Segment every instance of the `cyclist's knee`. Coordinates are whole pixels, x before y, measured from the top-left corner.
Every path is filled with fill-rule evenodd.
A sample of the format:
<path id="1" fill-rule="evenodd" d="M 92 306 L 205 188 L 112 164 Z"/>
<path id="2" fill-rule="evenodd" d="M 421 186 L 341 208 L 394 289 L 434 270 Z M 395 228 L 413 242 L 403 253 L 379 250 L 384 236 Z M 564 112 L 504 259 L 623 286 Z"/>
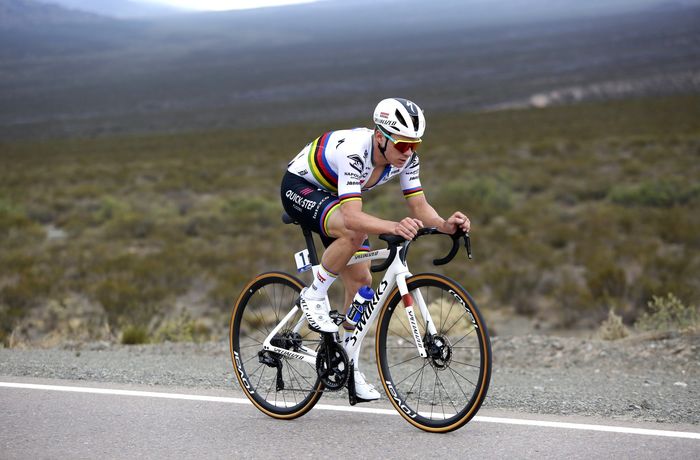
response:
<path id="1" fill-rule="evenodd" d="M 351 292 L 356 292 L 360 287 L 365 286 L 372 286 L 372 278 L 369 269 L 366 270 L 355 270 L 344 273 L 343 280 L 345 287 Z"/>
<path id="2" fill-rule="evenodd" d="M 366 233 L 362 232 L 354 231 L 345 228 L 340 237 L 346 239 L 352 243 L 352 245 L 358 249 L 362 246 L 364 242 L 368 237 Z"/>

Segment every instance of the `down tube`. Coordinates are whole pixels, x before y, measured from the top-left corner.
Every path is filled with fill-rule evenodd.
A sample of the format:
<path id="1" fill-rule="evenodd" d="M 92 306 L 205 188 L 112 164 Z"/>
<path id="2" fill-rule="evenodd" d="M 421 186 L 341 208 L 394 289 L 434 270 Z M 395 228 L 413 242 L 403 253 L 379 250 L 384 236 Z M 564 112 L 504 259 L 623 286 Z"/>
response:
<path id="1" fill-rule="evenodd" d="M 356 326 L 353 334 L 345 345 L 345 350 L 349 357 L 353 357 L 356 351 L 360 348 L 363 338 L 374 323 L 381 308 L 377 308 L 378 305 L 385 305 L 389 295 L 395 287 L 395 281 L 393 277 L 385 277 L 376 289 L 375 294 L 368 307 L 364 309 L 361 317 Z"/>

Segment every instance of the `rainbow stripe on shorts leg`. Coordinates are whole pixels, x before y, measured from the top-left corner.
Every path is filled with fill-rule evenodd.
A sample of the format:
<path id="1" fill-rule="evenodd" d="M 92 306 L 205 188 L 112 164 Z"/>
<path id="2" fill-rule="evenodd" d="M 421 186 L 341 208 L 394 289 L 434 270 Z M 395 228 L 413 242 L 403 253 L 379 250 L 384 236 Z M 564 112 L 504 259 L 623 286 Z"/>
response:
<path id="1" fill-rule="evenodd" d="M 340 206 L 340 201 L 336 199 L 328 204 L 324 210 L 320 220 L 320 228 L 321 232 L 324 236 L 331 237 L 328 232 L 328 225 L 327 227 L 328 220 L 333 212 Z"/>

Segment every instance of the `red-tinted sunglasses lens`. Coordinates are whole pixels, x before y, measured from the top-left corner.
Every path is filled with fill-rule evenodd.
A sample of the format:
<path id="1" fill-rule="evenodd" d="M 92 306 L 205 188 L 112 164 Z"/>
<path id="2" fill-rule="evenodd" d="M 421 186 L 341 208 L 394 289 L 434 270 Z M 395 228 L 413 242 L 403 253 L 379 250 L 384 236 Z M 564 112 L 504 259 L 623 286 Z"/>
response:
<path id="1" fill-rule="evenodd" d="M 413 151 L 417 151 L 419 143 L 399 142 L 398 142 L 394 144 L 398 151 L 402 153 L 406 153 L 409 149 L 413 149 Z"/>

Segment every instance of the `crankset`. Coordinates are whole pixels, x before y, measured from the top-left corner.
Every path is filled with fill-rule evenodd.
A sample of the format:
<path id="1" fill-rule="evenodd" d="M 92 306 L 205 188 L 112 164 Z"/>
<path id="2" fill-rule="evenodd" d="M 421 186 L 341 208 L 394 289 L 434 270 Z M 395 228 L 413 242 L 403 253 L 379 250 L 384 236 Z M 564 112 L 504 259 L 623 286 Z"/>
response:
<path id="1" fill-rule="evenodd" d="M 335 342 L 335 334 L 328 334 L 324 333 L 322 343 L 317 351 L 316 366 L 316 370 L 319 377 L 328 391 L 338 391 L 344 387 L 347 382 L 351 372 L 352 372 L 347 354 L 341 344 Z"/>

